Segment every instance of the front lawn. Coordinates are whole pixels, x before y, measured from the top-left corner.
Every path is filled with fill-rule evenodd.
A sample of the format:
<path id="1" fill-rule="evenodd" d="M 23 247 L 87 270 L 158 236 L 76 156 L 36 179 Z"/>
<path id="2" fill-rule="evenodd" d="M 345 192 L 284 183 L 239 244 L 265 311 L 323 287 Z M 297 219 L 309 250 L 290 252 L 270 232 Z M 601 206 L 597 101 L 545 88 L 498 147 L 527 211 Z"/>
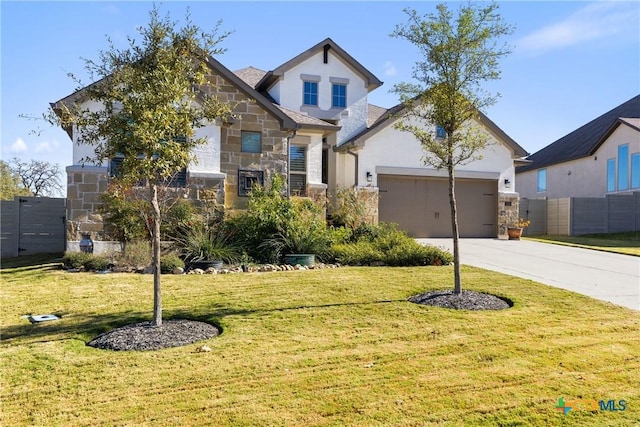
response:
<path id="1" fill-rule="evenodd" d="M 640 256 L 640 232 L 628 232 L 624 233 L 597 234 L 578 236 L 552 236 L 548 235 L 527 237 L 527 239 L 540 241 L 548 243 L 562 244 L 590 249 L 636 256 Z"/>
<path id="2" fill-rule="evenodd" d="M 1 425 L 85 426 L 89 425 L 336 426 L 499 425 L 632 425 L 640 419 L 640 316 L 638 312 L 551 287 L 479 269 L 463 267 L 463 287 L 509 298 L 515 306 L 505 311 L 462 312 L 407 303 L 406 298 L 422 291 L 452 287 L 452 267 L 375 268 L 371 267 L 247 274 L 163 276 L 164 318 L 188 318 L 215 323 L 224 329 L 219 337 L 188 346 L 150 352 L 113 352 L 91 348 L 84 344 L 100 332 L 150 318 L 152 306 L 152 275 L 68 273 L 46 267 L 38 268 L 19 267 L 2 269 L 0 366 L 2 413 Z M 580 411 L 581 404 L 592 401 L 626 400 L 625 411 Z M 59 321 L 31 325 L 22 315 L 53 313 L 63 316 Z M 561 397 L 576 408 L 565 415 L 555 407 Z M 197 351 L 203 344 L 211 348 L 210 352 Z"/>

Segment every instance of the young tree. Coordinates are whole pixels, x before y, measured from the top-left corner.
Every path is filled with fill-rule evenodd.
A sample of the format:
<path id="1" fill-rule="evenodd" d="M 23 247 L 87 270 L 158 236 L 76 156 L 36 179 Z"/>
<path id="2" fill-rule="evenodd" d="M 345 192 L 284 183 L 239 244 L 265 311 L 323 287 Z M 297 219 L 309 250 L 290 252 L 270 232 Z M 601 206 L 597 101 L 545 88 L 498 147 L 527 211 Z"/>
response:
<path id="1" fill-rule="evenodd" d="M 20 177 L 14 173 L 7 162 L 0 160 L 0 200 L 13 200 L 15 196 L 32 196 L 31 192 L 21 184 Z"/>
<path id="2" fill-rule="evenodd" d="M 32 160 L 29 162 L 24 162 L 17 158 L 13 158 L 10 162 L 10 166 L 13 173 L 19 177 L 23 187 L 29 189 L 33 196 L 38 197 L 51 197 L 60 196 L 63 192 L 63 187 L 61 179 L 61 170 L 59 164 L 55 164 L 45 161 Z"/>
<path id="3" fill-rule="evenodd" d="M 78 100 L 75 105 L 54 105 L 49 117 L 56 123 L 64 127 L 72 126 L 81 144 L 90 144 L 96 155 L 85 160 L 97 163 L 119 156 L 124 156 L 121 170 L 121 180 L 137 185 L 142 182 L 147 187 L 151 206 L 154 279 L 154 304 L 153 325 L 162 325 L 162 312 L 160 278 L 160 238 L 161 210 L 158 195 L 159 188 L 190 163 L 193 157 L 192 149 L 206 140 L 194 138 L 194 130 L 231 115 L 231 107 L 207 92 L 208 58 L 225 51 L 218 46 L 230 33 L 219 31 L 220 22 L 208 33 L 192 23 L 188 12 L 183 26 L 179 28 L 169 17 L 161 18 L 155 5 L 150 14 L 150 21 L 146 27 L 139 28 L 140 42 L 130 37 L 127 49 L 117 49 L 108 38 L 108 50 L 100 52 L 98 61 L 85 60 L 86 68 L 95 83 L 80 89 Z M 87 107 L 87 100 L 99 105 L 99 109 Z"/>
<path id="4" fill-rule="evenodd" d="M 511 34 L 512 28 L 503 22 L 496 3 L 482 4 L 467 3 L 461 5 L 456 15 L 444 4 L 437 5 L 437 13 L 421 16 L 413 9 L 404 9 L 409 18 L 406 24 L 397 25 L 391 36 L 405 39 L 417 47 L 422 57 L 415 65 L 413 75 L 418 84 L 402 83 L 393 87 L 404 103 L 403 113 L 396 125 L 398 129 L 412 133 L 422 145 L 425 152 L 424 163 L 438 169 L 446 169 L 449 177 L 449 194 L 454 253 L 454 294 L 462 293 L 460 273 L 459 237 L 455 191 L 455 167 L 480 159 L 480 150 L 488 144 L 487 134 L 476 125 L 479 111 L 495 103 L 498 96 L 482 89 L 481 83 L 500 78 L 499 60 L 510 53 L 509 47 L 500 41 L 502 37 Z M 433 132 L 437 125 L 444 131 L 444 135 Z"/>

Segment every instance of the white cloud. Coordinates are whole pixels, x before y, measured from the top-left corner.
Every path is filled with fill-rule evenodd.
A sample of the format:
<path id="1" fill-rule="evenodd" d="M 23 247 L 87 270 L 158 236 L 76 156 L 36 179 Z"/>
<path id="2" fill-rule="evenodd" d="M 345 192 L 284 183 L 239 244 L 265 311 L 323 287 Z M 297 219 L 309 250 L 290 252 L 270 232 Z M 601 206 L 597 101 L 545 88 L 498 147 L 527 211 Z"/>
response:
<path id="1" fill-rule="evenodd" d="M 18 138 L 11 146 L 11 151 L 14 153 L 19 153 L 28 151 L 28 148 L 26 143 L 20 138 Z"/>
<path id="2" fill-rule="evenodd" d="M 58 149 L 59 147 L 59 143 L 56 139 L 52 141 L 45 141 L 38 143 L 35 149 L 35 153 L 51 152 Z"/>
<path id="3" fill-rule="evenodd" d="M 394 65 L 391 61 L 387 61 L 384 65 L 385 69 L 385 75 L 390 76 L 395 76 L 397 73 L 397 71 Z"/>
<path id="4" fill-rule="evenodd" d="M 540 29 L 519 40 L 516 44 L 519 49 L 530 52 L 541 52 L 559 49 L 586 42 L 609 37 L 624 32 L 630 31 L 637 36 L 638 22 L 638 5 L 634 2 L 596 2 L 588 5 L 563 20 Z"/>

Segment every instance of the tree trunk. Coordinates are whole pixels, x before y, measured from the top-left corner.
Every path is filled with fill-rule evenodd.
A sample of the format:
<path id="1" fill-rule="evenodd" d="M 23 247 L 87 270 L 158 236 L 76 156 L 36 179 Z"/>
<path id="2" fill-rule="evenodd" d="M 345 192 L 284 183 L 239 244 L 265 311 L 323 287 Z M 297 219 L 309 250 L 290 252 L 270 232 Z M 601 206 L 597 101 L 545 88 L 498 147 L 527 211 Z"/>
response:
<path id="1" fill-rule="evenodd" d="M 161 297 L 160 274 L 161 273 L 160 266 L 160 221 L 161 217 L 158 196 L 157 186 L 154 182 L 150 184 L 151 190 L 152 220 L 152 234 L 154 286 L 154 307 L 153 326 L 162 326 L 162 304 Z"/>
<path id="2" fill-rule="evenodd" d="M 461 282 L 459 248 L 459 236 L 457 216 L 457 207 L 455 195 L 455 182 L 454 167 L 450 158 L 447 167 L 448 167 L 449 185 L 449 196 L 451 212 L 452 235 L 453 239 L 454 275 L 454 293 L 458 295 L 462 293 Z"/>

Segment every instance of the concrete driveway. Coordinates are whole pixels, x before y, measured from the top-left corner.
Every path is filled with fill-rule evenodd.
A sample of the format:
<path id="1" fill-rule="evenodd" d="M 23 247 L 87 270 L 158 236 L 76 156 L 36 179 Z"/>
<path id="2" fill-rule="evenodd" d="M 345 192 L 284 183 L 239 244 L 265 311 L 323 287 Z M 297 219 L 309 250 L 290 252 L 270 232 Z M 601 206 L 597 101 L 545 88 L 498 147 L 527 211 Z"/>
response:
<path id="1" fill-rule="evenodd" d="M 636 257 L 558 245 L 535 242 L 524 240 L 520 241 L 489 239 L 460 239 L 460 249 L 461 263 L 532 280 L 545 284 L 576 292 L 636 310 L 640 310 L 640 258 Z M 451 239 L 417 239 L 420 243 L 443 247 L 452 251 L 453 243 Z"/>

